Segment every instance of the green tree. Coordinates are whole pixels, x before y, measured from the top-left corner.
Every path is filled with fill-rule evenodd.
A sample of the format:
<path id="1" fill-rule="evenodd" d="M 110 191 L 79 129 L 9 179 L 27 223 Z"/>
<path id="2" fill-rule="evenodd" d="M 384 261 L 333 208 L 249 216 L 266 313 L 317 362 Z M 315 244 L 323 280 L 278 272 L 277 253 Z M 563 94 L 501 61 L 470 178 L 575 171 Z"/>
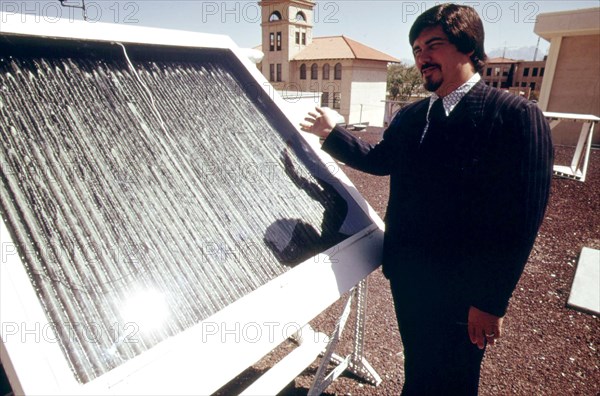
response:
<path id="1" fill-rule="evenodd" d="M 415 94 L 422 91 L 422 82 L 421 75 L 416 66 L 409 66 L 403 63 L 399 63 L 395 64 L 391 64 L 388 68 L 387 88 L 392 100 L 398 100 L 407 101 Z"/>

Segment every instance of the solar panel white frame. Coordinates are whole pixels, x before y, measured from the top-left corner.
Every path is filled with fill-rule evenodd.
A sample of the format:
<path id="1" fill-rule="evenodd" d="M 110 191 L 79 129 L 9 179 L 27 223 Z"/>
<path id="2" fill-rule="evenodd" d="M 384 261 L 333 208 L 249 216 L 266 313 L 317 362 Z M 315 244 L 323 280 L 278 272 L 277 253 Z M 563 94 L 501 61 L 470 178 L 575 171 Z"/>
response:
<path id="1" fill-rule="evenodd" d="M 379 264 L 382 236 L 382 222 L 341 172 L 336 172 L 349 193 L 375 224 L 347 239 L 333 248 L 299 265 L 242 298 L 195 326 L 164 341 L 107 373 L 83 385 L 76 381 L 62 352 L 4 222 L 0 223 L 0 244 L 2 248 L 2 260 L 0 264 L 0 312 L 2 342 L 0 352 L 3 365 L 17 394 L 205 394 L 213 392 L 265 355 L 303 325 L 315 317 L 376 268 Z M 226 36 L 157 29 L 62 20 L 51 23 L 43 21 L 23 23 L 20 15 L 1 15 L 0 34 L 68 38 L 85 40 L 230 49 L 283 113 L 294 123 L 298 120 L 290 105 L 279 97 L 255 66 L 246 58 L 244 50 L 239 48 Z M 324 163 L 333 163 L 332 159 L 320 151 L 317 140 L 304 136 Z M 269 307 L 258 311 L 249 308 L 257 306 Z"/>

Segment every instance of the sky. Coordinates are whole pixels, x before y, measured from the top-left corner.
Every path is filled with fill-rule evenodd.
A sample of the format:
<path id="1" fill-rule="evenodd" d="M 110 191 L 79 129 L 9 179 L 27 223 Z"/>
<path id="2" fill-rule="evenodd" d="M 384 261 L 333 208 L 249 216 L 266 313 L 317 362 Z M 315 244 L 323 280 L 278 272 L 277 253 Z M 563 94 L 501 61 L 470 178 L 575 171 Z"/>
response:
<path id="1" fill-rule="evenodd" d="M 85 0 L 90 23 L 99 22 L 158 27 L 229 35 L 239 47 L 255 47 L 261 43 L 260 8 L 257 1 L 203 1 L 191 0 L 183 1 L 153 0 L 131 1 L 99 0 Z M 317 0 L 313 33 L 315 37 L 344 35 L 407 62 L 412 62 L 411 48 L 408 42 L 408 33 L 413 22 L 420 13 L 441 2 L 423 1 L 374 0 L 365 1 L 350 0 Z M 457 1 L 456 3 L 474 6 L 483 20 L 486 33 L 485 47 L 487 52 L 510 52 L 522 47 L 535 47 L 538 43 L 538 37 L 533 31 L 537 15 L 541 13 L 596 7 L 600 6 L 600 0 L 577 1 L 557 0 L 525 1 Z M 59 1 L 18 1 L 0 0 L 0 9 L 8 15 L 17 12 L 36 16 L 41 19 L 52 20 L 56 18 L 81 19 L 81 10 L 62 8 Z M 550 44 L 542 38 L 539 44 L 538 60 L 547 53 Z M 81 0 L 67 0 L 67 4 L 80 5 Z"/>

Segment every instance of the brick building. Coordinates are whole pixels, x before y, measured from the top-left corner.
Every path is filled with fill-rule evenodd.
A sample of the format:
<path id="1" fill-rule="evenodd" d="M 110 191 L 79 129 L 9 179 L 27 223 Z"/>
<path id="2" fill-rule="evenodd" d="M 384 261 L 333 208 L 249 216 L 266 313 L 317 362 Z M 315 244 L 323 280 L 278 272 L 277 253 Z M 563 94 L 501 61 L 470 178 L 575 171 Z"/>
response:
<path id="1" fill-rule="evenodd" d="M 524 61 L 499 57 L 501 58 L 493 58 L 489 59 L 483 72 L 482 77 L 486 84 L 495 87 L 508 90 L 517 94 L 533 99 L 538 99 L 545 71 L 545 66 L 546 60 L 536 61 Z"/>

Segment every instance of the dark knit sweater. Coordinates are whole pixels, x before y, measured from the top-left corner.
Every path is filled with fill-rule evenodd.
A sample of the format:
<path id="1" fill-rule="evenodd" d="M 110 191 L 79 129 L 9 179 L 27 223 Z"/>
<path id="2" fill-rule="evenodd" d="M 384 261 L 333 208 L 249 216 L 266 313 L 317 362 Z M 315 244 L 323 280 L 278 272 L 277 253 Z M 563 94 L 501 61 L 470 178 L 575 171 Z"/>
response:
<path id="1" fill-rule="evenodd" d="M 549 125 L 536 105 L 521 98 L 486 86 L 480 81 L 461 101 L 444 122 L 429 130 L 422 145 L 420 139 L 424 128 L 428 98 L 401 109 L 384 134 L 383 140 L 375 146 L 370 146 L 338 126 L 324 142 L 323 149 L 352 167 L 375 175 L 390 175 L 390 194 L 385 220 L 385 231 L 383 269 L 386 277 L 398 279 L 406 288 L 409 296 L 415 293 L 433 293 L 439 298 L 452 298 L 498 316 L 504 316 L 510 298 L 526 263 L 542 220 L 548 199 L 552 172 L 553 152 Z"/>

